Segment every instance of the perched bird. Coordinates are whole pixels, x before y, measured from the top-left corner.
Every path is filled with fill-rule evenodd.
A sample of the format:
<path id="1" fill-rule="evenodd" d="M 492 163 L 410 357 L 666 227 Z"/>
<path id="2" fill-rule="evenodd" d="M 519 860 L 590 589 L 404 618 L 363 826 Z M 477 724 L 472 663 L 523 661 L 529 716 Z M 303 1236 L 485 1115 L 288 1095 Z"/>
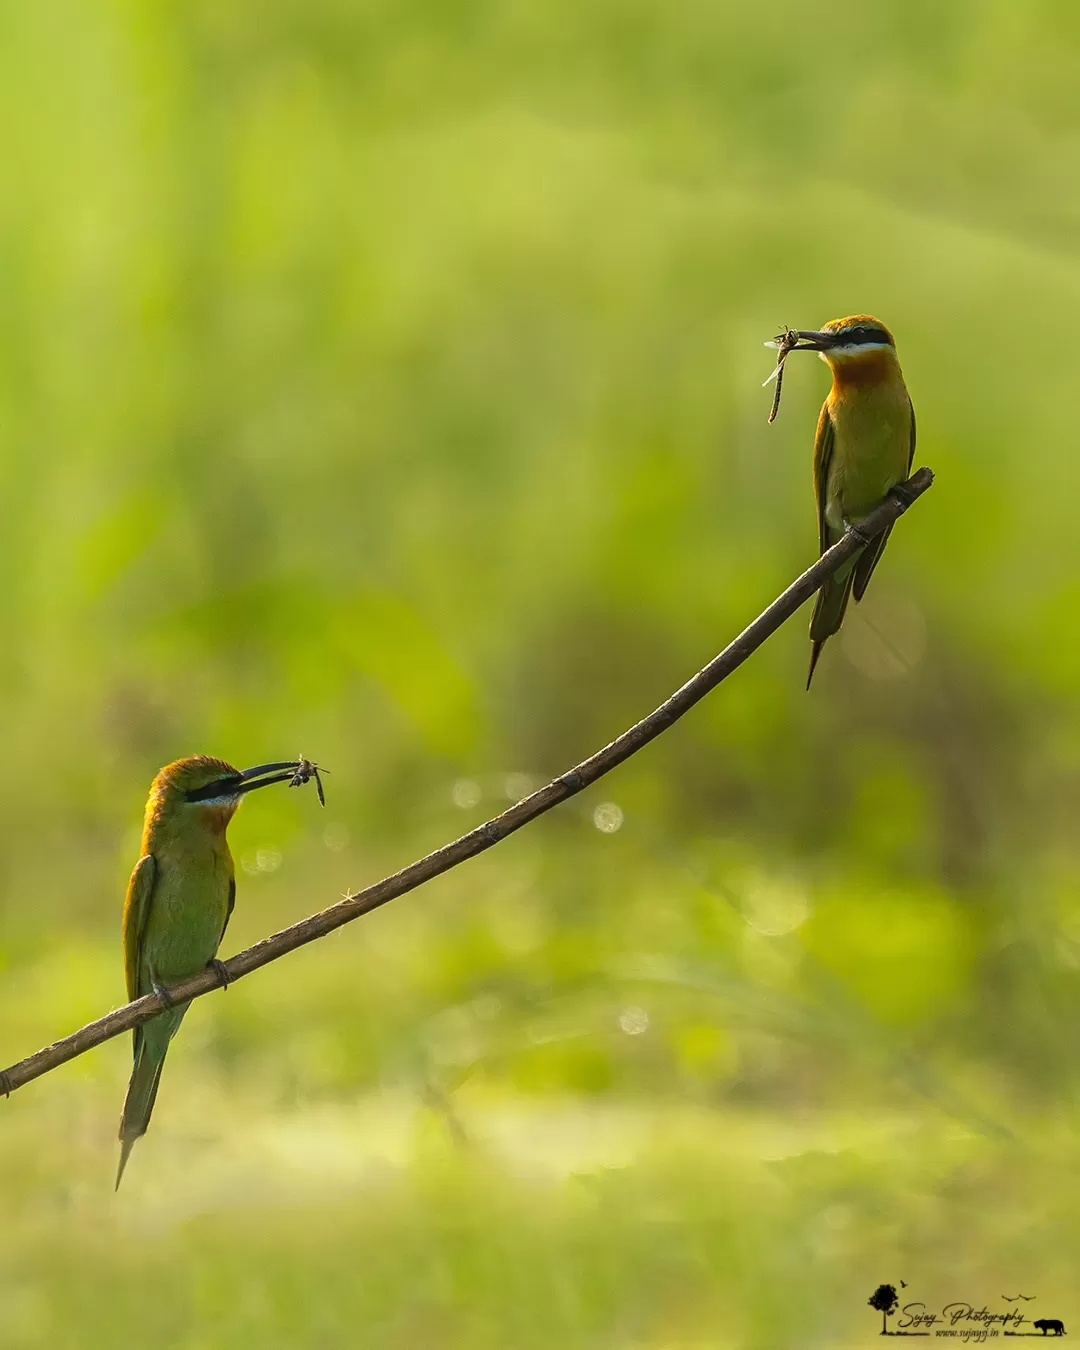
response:
<path id="1" fill-rule="evenodd" d="M 316 768 L 305 761 L 271 763 L 240 771 L 221 759 L 195 755 L 165 766 L 153 780 L 146 806 L 140 858 L 130 877 L 123 914 L 123 933 L 128 996 L 133 1000 L 194 975 L 213 963 L 234 905 L 235 883 L 233 862 L 226 839 L 226 828 L 246 792 L 278 782 L 305 783 Z M 118 1187 L 134 1142 L 147 1130 L 167 1049 L 187 1010 L 186 1002 L 169 1009 L 134 1029 L 134 1065 L 124 1105 L 119 1134 L 121 1152 L 116 1180 Z"/>
<path id="2" fill-rule="evenodd" d="M 833 383 L 819 416 L 814 451 L 814 481 L 821 553 L 839 540 L 848 526 L 856 526 L 900 483 L 910 475 L 916 437 L 915 416 L 899 363 L 892 333 L 871 315 L 857 315 L 830 321 L 817 331 L 797 330 L 798 341 L 789 350 L 815 350 L 830 367 Z M 820 588 L 810 626 L 811 650 L 807 689 L 826 640 L 840 629 L 850 594 L 860 601 L 888 540 L 891 526 L 871 540 Z"/>

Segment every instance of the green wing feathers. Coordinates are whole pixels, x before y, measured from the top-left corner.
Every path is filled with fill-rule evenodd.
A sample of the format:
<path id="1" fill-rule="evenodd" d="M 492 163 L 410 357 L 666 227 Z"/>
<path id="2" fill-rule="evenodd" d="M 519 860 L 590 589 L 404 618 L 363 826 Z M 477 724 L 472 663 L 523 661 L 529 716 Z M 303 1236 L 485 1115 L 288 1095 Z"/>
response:
<path id="1" fill-rule="evenodd" d="M 831 542 L 828 537 L 825 513 L 828 476 L 835 440 L 835 429 L 826 402 L 822 407 L 816 432 L 814 451 L 813 469 L 815 496 L 818 519 L 820 552 L 824 553 Z"/>
<path id="2" fill-rule="evenodd" d="M 153 856 L 148 854 L 140 859 L 133 870 L 129 883 L 123 913 L 123 930 L 126 982 L 129 999 L 133 1000 L 150 991 L 150 983 L 139 969 L 142 944 L 150 909 L 157 869 Z"/>
<path id="3" fill-rule="evenodd" d="M 236 885 L 234 877 L 230 877 L 229 882 L 227 908 L 226 913 L 219 940 L 219 946 L 225 935 L 235 904 Z"/>
<path id="4" fill-rule="evenodd" d="M 164 1048 L 155 1056 L 147 1040 L 147 1027 L 154 1024 L 145 1024 L 133 1029 L 134 1065 L 125 1100 L 120 1126 L 121 1155 L 116 1180 L 118 1188 L 134 1141 L 146 1131 L 156 1096 L 164 1060 Z M 123 914 L 123 930 L 126 982 L 129 999 L 133 1000 L 150 991 L 151 984 L 142 962 L 142 949 L 158 869 L 152 855 L 146 855 L 137 862 L 130 879 Z M 154 1035 L 154 1051 L 161 1037 Z"/>
<path id="5" fill-rule="evenodd" d="M 812 648 L 807 684 L 808 690 L 825 640 L 840 628 L 851 588 L 853 574 L 850 570 L 842 580 L 836 576 L 829 578 L 819 590 L 811 620 L 810 633 Z M 829 538 L 826 516 L 826 497 L 828 478 L 835 440 L 835 429 L 826 404 L 822 406 L 815 439 L 813 468 L 815 495 L 818 519 L 820 552 L 824 553 L 834 540 Z"/>

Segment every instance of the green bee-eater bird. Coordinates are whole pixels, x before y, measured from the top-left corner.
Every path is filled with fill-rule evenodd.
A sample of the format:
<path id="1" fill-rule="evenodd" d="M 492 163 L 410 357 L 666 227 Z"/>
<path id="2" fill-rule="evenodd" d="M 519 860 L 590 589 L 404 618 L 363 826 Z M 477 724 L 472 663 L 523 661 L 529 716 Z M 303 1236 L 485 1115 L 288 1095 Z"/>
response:
<path id="1" fill-rule="evenodd" d="M 306 761 L 278 762 L 240 771 L 221 759 L 196 755 L 165 766 L 153 780 L 146 806 L 140 858 L 130 877 L 123 914 L 123 930 L 127 991 L 132 1000 L 192 976 L 214 961 L 234 905 L 236 877 L 225 831 L 246 792 L 278 782 L 304 783 L 315 769 Z M 187 1010 L 187 1003 L 169 1009 L 134 1029 L 134 1065 L 124 1105 L 119 1134 L 121 1152 L 116 1180 L 118 1187 L 134 1142 L 146 1131 L 154 1104 L 167 1049 Z"/>
<path id="2" fill-rule="evenodd" d="M 910 476 L 916 437 L 915 415 L 899 364 L 893 336 L 881 321 L 869 315 L 857 315 L 830 321 L 817 331 L 798 330 L 799 341 L 791 350 L 816 350 L 831 368 L 833 384 L 820 413 L 814 449 L 814 481 L 821 553 L 839 540 L 849 524 L 857 526 L 895 486 Z M 811 650 L 807 689 L 826 639 L 840 630 L 850 595 L 860 601 L 889 538 L 890 526 L 865 546 L 820 588 L 810 626 Z"/>

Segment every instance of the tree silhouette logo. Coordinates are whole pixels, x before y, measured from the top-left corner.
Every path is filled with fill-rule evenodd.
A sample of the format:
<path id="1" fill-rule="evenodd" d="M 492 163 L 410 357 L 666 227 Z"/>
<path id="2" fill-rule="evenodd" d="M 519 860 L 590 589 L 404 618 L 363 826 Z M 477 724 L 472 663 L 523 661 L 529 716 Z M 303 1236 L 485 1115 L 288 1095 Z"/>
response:
<path id="1" fill-rule="evenodd" d="M 882 1335 L 887 1335 L 887 1318 L 895 1314 L 898 1304 L 898 1295 L 895 1287 L 890 1284 L 881 1284 L 874 1292 L 868 1301 L 869 1306 L 882 1313 Z"/>
<path id="2" fill-rule="evenodd" d="M 899 1298 L 896 1287 L 891 1284 L 881 1284 L 874 1292 L 868 1301 L 869 1306 L 882 1313 L 882 1326 L 881 1335 L 927 1337 L 932 1333 L 928 1330 L 919 1329 L 928 1323 L 932 1324 L 939 1319 L 934 1315 L 920 1315 L 916 1312 L 911 1312 L 911 1304 L 904 1308 L 905 1317 L 900 1324 L 905 1328 L 913 1326 L 917 1329 L 888 1330 L 887 1319 L 895 1314 L 898 1308 Z M 901 1281 L 901 1287 L 906 1287 L 905 1282 Z"/>

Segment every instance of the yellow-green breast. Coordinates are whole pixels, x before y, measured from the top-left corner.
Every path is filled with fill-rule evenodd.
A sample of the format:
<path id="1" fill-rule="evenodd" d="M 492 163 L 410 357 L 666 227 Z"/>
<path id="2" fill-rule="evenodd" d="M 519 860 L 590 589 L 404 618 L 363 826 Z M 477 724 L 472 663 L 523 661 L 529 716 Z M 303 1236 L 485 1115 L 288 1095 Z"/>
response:
<path id="1" fill-rule="evenodd" d="M 852 379 L 847 371 L 837 370 L 827 404 L 834 427 L 834 444 L 825 487 L 825 516 L 831 531 L 842 532 L 845 519 L 857 522 L 878 505 L 890 489 L 907 477 L 911 450 L 912 418 L 911 404 L 897 366 L 894 377 L 874 380 Z"/>
<path id="2" fill-rule="evenodd" d="M 153 831 L 158 837 L 148 840 L 157 866 L 153 896 L 141 946 L 140 981 L 156 980 L 167 985 L 199 972 L 216 954 L 227 918 L 234 870 L 224 831 L 190 829 Z"/>

